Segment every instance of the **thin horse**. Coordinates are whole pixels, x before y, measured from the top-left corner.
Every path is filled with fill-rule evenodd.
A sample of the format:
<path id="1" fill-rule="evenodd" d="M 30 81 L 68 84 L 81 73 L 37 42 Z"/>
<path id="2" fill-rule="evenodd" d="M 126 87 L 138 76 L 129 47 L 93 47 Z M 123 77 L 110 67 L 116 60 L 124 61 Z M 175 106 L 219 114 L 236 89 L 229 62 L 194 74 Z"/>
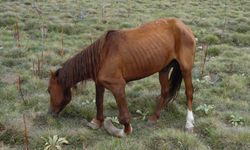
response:
<path id="1" fill-rule="evenodd" d="M 153 74 L 159 71 L 159 79 L 161 87 L 161 96 L 153 114 L 148 119 L 151 123 L 155 122 L 159 119 L 161 109 L 173 99 L 174 99 L 180 87 L 183 77 L 185 85 L 185 91 L 188 107 L 187 111 L 186 130 L 192 130 L 194 121 L 192 110 L 193 91 L 192 82 L 192 68 L 194 60 L 196 43 L 194 36 L 190 28 L 185 25 L 181 20 L 172 18 L 174 19 L 161 19 L 150 22 L 136 28 L 124 30 L 113 30 L 106 33 L 85 49 L 64 63 L 62 67 L 55 72 L 51 73 L 48 90 L 50 94 L 50 101 L 49 112 L 53 114 L 58 114 L 71 100 L 71 87 L 75 86 L 78 82 L 86 80 L 94 80 L 96 89 L 96 106 L 97 110 L 96 117 L 90 122 L 97 127 L 101 127 L 104 121 L 103 108 L 103 98 L 105 89 L 110 90 L 114 96 L 119 110 L 118 118 L 120 123 L 124 125 L 124 130 L 114 135 L 120 137 L 132 133 L 132 127 L 130 123 L 130 116 L 125 95 L 125 87 L 127 82 L 139 79 L 144 78 Z"/>

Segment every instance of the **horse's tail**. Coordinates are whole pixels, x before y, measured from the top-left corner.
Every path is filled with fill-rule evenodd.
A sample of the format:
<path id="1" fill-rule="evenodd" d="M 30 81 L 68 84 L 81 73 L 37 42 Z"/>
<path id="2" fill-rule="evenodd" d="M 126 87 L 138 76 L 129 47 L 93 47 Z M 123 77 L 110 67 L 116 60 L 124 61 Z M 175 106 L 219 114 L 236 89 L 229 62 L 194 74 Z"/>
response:
<path id="1" fill-rule="evenodd" d="M 168 76 L 169 84 L 169 88 L 168 97 L 166 99 L 168 102 L 173 101 L 176 97 L 180 88 L 182 80 L 182 75 L 179 64 L 176 60 L 173 60 L 167 67 Z"/>

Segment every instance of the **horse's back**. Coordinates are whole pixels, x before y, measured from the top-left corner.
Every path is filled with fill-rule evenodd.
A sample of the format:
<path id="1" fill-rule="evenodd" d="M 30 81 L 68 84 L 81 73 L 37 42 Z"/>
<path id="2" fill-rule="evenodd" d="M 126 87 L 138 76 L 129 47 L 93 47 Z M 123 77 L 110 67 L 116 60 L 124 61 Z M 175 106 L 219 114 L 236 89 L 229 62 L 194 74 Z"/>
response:
<path id="1" fill-rule="evenodd" d="M 142 78 L 150 75 L 161 70 L 171 61 L 176 58 L 178 53 L 176 49 L 180 43 L 182 35 L 180 35 L 183 31 L 187 34 L 191 34 L 189 30 L 180 20 L 176 19 L 161 19 L 144 24 L 139 27 L 131 29 L 114 31 L 109 32 L 107 40 L 108 40 L 108 44 L 110 59 L 116 60 L 112 62 L 118 64 L 113 69 L 116 67 L 122 72 L 123 77 L 127 80 L 132 80 Z"/>

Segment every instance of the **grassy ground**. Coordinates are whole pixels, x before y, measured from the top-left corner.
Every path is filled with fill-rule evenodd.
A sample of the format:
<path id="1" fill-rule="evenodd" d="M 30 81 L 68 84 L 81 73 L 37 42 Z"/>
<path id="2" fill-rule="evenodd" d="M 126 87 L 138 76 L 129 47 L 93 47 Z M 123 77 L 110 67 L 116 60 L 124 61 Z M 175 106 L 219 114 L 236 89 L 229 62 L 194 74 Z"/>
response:
<path id="1" fill-rule="evenodd" d="M 43 149 L 45 144 L 42 138 L 57 135 L 64 137 L 69 141 L 69 145 L 63 146 L 63 149 L 135 149 L 139 150 L 152 149 L 250 149 L 250 50 L 250 2 L 246 0 L 228 0 L 220 1 L 208 0 L 204 1 L 194 0 L 187 1 L 161 0 L 156 1 L 146 0 L 99 0 L 95 1 L 91 0 L 72 0 L 68 1 L 44 0 L 40 2 L 24 0 L 16 1 L 0 0 L 0 142 L 1 149 L 24 149 L 24 130 L 23 115 L 25 115 L 30 149 Z M 154 127 L 148 127 L 142 115 L 135 112 L 140 109 L 146 115 L 151 114 L 160 92 L 157 74 L 142 80 L 130 83 L 126 88 L 130 111 L 133 117 L 132 123 L 134 130 L 133 134 L 123 139 L 119 139 L 109 136 L 103 129 L 97 130 L 91 130 L 84 125 L 85 119 L 89 120 L 95 116 L 95 109 L 94 98 L 95 92 L 93 83 L 89 82 L 79 87 L 74 93 L 73 101 L 68 105 L 59 118 L 53 118 L 46 115 L 49 95 L 46 93 L 49 70 L 58 68 L 63 62 L 88 45 L 108 29 L 118 29 L 134 27 L 146 22 L 159 18 L 178 17 L 192 28 L 198 40 L 195 64 L 193 71 L 194 97 L 194 110 L 196 122 L 195 133 L 191 134 L 185 133 L 183 129 L 185 122 L 186 110 L 184 89 L 183 85 L 176 100 L 162 111 L 162 117 Z M 116 116 L 117 110 L 114 97 L 107 91 L 105 97 L 105 116 Z M 200 70 L 202 51 L 201 46 L 203 42 L 208 44 L 207 56 L 205 67 L 204 78 L 200 78 Z M 26 104 L 24 104 L 16 83 L 20 76 L 20 85 Z"/>

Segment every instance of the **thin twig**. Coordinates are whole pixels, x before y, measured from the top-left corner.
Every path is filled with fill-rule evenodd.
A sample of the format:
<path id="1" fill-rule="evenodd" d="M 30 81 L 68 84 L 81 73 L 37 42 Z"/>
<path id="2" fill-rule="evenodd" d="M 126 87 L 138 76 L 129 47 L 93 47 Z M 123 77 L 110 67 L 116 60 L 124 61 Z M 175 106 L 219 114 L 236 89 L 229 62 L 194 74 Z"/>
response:
<path id="1" fill-rule="evenodd" d="M 205 69 L 205 65 L 207 52 L 208 45 L 206 44 L 202 44 L 202 51 L 201 64 L 201 79 L 203 77 Z"/>
<path id="2" fill-rule="evenodd" d="M 29 143 L 28 134 L 26 123 L 25 114 L 23 114 L 24 128 L 24 138 L 25 150 L 29 150 L 29 145 L 28 147 Z"/>
<path id="3" fill-rule="evenodd" d="M 14 37 L 16 41 L 16 45 L 19 49 L 20 47 L 20 40 L 19 27 L 17 20 L 14 26 Z"/>
<path id="4" fill-rule="evenodd" d="M 60 55 L 63 56 L 64 54 L 64 35 L 63 37 L 64 31 L 62 26 L 61 37 L 61 50 Z"/>
<path id="5" fill-rule="evenodd" d="M 26 99 L 25 101 L 24 97 L 21 86 L 21 81 L 20 76 L 18 76 L 17 83 L 17 89 L 19 92 L 23 102 L 24 102 L 25 106 L 26 104 Z"/>

